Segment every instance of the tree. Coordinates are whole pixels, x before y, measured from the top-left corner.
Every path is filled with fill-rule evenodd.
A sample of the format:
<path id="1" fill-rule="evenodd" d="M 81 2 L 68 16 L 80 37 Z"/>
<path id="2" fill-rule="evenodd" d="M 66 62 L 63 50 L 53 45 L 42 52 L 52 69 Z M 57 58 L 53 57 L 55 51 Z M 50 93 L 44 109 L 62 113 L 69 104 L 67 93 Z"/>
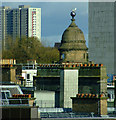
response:
<path id="1" fill-rule="evenodd" d="M 52 61 L 59 61 L 59 52 L 56 48 L 44 47 L 41 43 L 37 38 L 33 37 L 25 38 L 27 37 L 23 37 L 20 39 L 21 38 L 16 38 L 15 42 L 13 39 L 9 38 L 7 44 L 7 49 L 2 51 L 3 55 L 2 53 L 2 58 L 11 59 L 16 59 L 17 61 L 17 63 L 26 63 L 28 59 L 33 59 L 37 60 L 38 63 L 52 63 Z"/>

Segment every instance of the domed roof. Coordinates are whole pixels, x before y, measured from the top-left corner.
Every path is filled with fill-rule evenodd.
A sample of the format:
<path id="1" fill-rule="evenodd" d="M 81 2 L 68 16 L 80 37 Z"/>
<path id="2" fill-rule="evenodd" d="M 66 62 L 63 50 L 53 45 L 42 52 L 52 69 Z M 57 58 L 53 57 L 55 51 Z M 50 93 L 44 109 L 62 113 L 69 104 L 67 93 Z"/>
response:
<path id="1" fill-rule="evenodd" d="M 75 23 L 75 21 L 74 17 L 76 15 L 76 12 L 74 16 L 74 14 L 75 13 L 72 13 L 73 12 L 75 11 L 72 11 L 71 13 L 72 18 L 71 20 L 72 20 L 71 24 L 69 26 L 64 32 L 62 36 L 61 45 L 59 49 L 60 50 L 87 50 L 87 48 L 85 42 L 86 42 L 84 36 L 83 32 L 81 31 Z"/>

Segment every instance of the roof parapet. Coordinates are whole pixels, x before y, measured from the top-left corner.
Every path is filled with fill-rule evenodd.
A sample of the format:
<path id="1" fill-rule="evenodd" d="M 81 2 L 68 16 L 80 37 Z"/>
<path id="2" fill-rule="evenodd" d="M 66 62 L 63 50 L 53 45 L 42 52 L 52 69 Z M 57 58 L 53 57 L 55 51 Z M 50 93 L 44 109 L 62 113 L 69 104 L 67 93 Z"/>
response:
<path id="1" fill-rule="evenodd" d="M 103 67 L 103 64 L 40 64 L 36 67 L 47 68 L 55 68 L 53 67 L 58 68 L 72 68 L 85 67 Z"/>
<path id="2" fill-rule="evenodd" d="M 9 68 L 14 66 L 11 64 L 3 64 L 1 65 L 0 66 L 2 68 Z"/>
<path id="3" fill-rule="evenodd" d="M 31 98 L 31 94 L 13 94 L 12 97 L 15 98 Z"/>
<path id="4" fill-rule="evenodd" d="M 80 93 L 76 95 L 76 98 L 102 98 L 107 97 L 103 95 L 105 94 L 93 94 L 89 93 L 88 95 L 88 93 L 84 94 L 85 93 L 80 94 Z"/>

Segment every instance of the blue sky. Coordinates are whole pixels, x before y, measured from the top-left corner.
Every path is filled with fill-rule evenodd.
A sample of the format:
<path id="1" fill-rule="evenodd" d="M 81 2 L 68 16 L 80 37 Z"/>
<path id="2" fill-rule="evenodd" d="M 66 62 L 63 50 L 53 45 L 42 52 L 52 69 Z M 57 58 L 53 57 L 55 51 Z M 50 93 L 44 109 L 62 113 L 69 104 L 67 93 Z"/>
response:
<path id="1" fill-rule="evenodd" d="M 77 20 L 75 21 L 79 28 L 83 31 L 85 38 L 86 42 L 87 40 L 87 46 L 88 44 L 88 3 L 86 2 L 2 2 L 2 5 L 5 6 L 10 6 L 12 8 L 18 8 L 19 5 L 30 5 L 31 7 L 40 8 L 41 8 L 42 26 L 42 43 L 46 45 L 46 46 L 50 46 L 53 47 L 55 42 L 60 42 L 61 40 L 62 35 L 64 31 L 69 25 L 71 22 L 71 18 L 70 13 L 72 9 L 77 8 L 76 13 L 77 14 L 75 18 Z"/>

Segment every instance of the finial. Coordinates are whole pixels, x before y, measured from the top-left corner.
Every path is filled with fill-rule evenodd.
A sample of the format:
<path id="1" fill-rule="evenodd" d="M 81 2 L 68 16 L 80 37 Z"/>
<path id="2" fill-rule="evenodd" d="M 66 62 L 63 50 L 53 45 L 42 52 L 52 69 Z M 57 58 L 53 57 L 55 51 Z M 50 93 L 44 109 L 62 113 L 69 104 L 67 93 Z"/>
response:
<path id="1" fill-rule="evenodd" d="M 76 15 L 75 10 L 76 12 L 76 8 L 72 10 L 70 16 L 71 14 L 72 18 L 71 20 L 74 21 L 75 19 L 74 18 Z"/>

